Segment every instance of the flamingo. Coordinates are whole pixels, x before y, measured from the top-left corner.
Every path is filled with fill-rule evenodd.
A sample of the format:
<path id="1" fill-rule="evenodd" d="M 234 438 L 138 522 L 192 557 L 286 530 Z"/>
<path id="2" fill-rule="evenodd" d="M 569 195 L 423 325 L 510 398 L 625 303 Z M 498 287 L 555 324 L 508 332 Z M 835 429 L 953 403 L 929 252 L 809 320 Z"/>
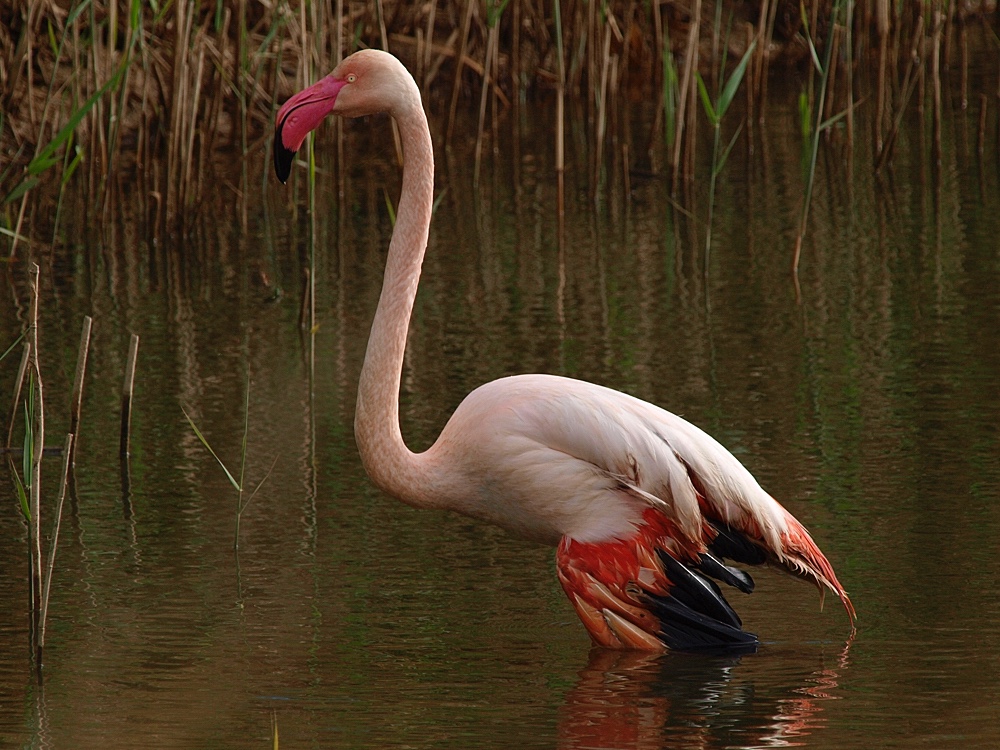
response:
<path id="1" fill-rule="evenodd" d="M 277 112 L 274 153 L 277 177 L 286 183 L 296 152 L 309 132 L 331 114 L 349 118 L 387 112 L 396 121 L 403 151 L 402 188 L 381 291 L 360 376 L 355 419 L 356 444 L 365 470 L 377 488 L 415 508 L 448 509 L 501 527 L 516 536 L 556 546 L 557 578 L 594 643 L 602 647 L 651 651 L 682 650 L 754 651 L 758 642 L 723 596 L 719 582 L 749 594 L 755 586 L 749 574 L 727 563 L 772 564 L 837 594 L 854 624 L 856 614 L 830 563 L 798 520 L 762 489 L 748 470 L 716 440 L 681 417 L 624 393 L 584 381 L 545 374 L 523 374 L 499 379 L 478 387 L 461 402 L 430 449 L 418 454 L 407 449 L 399 425 L 398 399 L 407 333 L 427 243 L 433 203 L 434 150 L 418 87 L 402 63 L 386 52 L 362 49 L 342 61 L 332 73 L 288 99 Z"/>

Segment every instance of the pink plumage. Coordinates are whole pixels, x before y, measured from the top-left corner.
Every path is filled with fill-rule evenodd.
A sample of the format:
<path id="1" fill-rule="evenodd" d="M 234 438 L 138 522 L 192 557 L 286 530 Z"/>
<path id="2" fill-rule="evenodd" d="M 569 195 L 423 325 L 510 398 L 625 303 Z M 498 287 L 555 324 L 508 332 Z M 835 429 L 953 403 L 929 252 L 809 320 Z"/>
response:
<path id="1" fill-rule="evenodd" d="M 449 509 L 497 525 L 518 536 L 557 546 L 557 570 L 561 584 L 595 643 L 606 647 L 640 649 L 753 649 L 757 638 L 744 630 L 715 580 L 748 593 L 754 587 L 749 575 L 725 563 L 774 564 L 837 594 L 854 622 L 854 609 L 831 566 L 802 525 L 763 489 L 735 457 L 703 431 L 674 414 L 620 392 L 581 381 L 549 375 L 521 375 L 493 381 L 478 388 L 461 403 L 432 447 L 419 455 L 407 449 L 399 429 L 398 398 L 407 331 L 426 247 L 433 203 L 433 149 L 417 86 L 402 64 L 388 53 L 365 49 L 347 58 L 327 77 L 288 100 L 278 112 L 274 164 L 282 182 L 288 177 L 296 149 L 327 114 L 352 117 L 387 111 L 396 119 L 403 147 L 403 185 L 380 298 L 359 383 L 355 433 L 362 462 L 376 486 L 414 507 Z"/>

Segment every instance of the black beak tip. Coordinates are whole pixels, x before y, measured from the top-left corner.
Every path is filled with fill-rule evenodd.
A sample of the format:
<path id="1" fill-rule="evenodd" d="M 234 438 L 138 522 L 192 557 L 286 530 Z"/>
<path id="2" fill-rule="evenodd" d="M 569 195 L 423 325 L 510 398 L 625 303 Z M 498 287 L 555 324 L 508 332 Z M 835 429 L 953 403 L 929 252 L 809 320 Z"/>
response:
<path id="1" fill-rule="evenodd" d="M 274 147 L 274 164 L 276 175 L 282 184 L 286 184 L 290 173 L 292 164 L 295 156 L 295 152 L 285 147 L 282 136 L 283 123 L 278 126 L 275 134 Z"/>

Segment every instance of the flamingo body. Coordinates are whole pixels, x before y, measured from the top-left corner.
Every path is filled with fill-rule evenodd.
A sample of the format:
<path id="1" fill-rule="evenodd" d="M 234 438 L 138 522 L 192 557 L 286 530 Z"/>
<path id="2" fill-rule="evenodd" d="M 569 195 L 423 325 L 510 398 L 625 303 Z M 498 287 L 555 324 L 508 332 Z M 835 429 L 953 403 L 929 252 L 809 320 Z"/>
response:
<path id="1" fill-rule="evenodd" d="M 762 488 L 744 466 L 712 437 L 680 417 L 634 397 L 594 384 L 553 375 L 531 374 L 502 378 L 479 387 L 463 400 L 432 447 L 419 455 L 407 450 L 399 429 L 398 397 L 406 335 L 427 240 L 433 197 L 433 151 L 418 89 L 406 69 L 389 54 L 368 49 L 350 56 L 329 76 L 289 99 L 277 113 L 275 169 L 284 182 L 302 139 L 330 113 L 351 117 L 386 111 L 396 119 L 403 145 L 403 185 L 381 293 L 360 378 L 355 433 L 363 465 L 377 486 L 414 507 L 449 509 L 500 526 L 514 535 L 556 546 L 557 572 L 563 588 L 596 645 L 647 650 L 723 648 L 744 650 L 757 644 L 723 596 L 716 580 L 749 594 L 753 579 L 723 560 L 749 564 L 771 563 L 837 593 L 853 621 L 854 609 L 831 566 L 803 526 Z"/>

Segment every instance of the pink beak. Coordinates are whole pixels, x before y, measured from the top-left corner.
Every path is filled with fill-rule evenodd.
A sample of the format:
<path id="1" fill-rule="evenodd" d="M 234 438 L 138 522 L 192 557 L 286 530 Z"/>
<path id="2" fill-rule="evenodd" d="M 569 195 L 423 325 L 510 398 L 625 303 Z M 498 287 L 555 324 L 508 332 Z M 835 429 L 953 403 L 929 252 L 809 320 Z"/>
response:
<path id="1" fill-rule="evenodd" d="M 282 106 L 277 113 L 274 150 L 274 162 L 276 174 L 283 184 L 287 181 L 295 155 L 308 133 L 315 129 L 332 110 L 339 92 L 346 82 L 327 76 L 316 83 L 291 97 Z"/>

